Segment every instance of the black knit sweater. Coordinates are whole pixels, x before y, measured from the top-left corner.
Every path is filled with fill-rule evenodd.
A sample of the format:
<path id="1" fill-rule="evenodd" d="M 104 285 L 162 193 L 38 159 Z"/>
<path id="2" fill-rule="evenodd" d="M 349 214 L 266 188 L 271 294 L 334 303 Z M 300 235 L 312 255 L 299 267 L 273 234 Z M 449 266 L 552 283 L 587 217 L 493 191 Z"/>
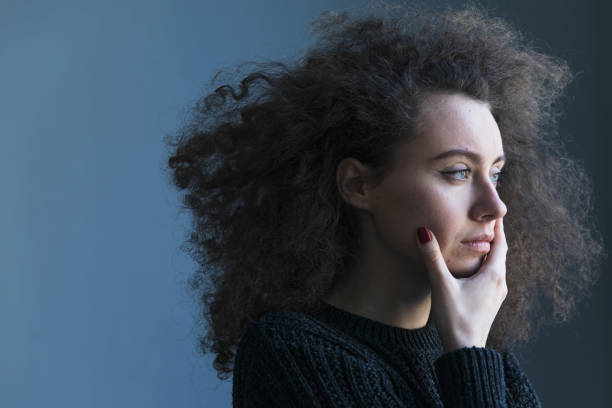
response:
<path id="1" fill-rule="evenodd" d="M 425 327 L 418 329 L 405 329 L 384 324 L 326 304 L 319 313 L 265 312 L 248 330 L 239 343 L 234 367 L 232 397 L 233 407 L 480 407 L 541 407 L 541 402 L 512 352 L 501 353 L 491 348 L 468 347 L 444 353 L 438 333 L 430 315 Z"/>

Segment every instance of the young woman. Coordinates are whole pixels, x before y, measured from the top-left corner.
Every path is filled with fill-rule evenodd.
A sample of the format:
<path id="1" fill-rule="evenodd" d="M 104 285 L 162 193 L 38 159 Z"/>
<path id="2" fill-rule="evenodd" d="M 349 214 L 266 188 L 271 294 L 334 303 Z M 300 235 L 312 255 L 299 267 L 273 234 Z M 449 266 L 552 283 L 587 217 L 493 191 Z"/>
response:
<path id="1" fill-rule="evenodd" d="M 207 331 L 201 338 L 202 351 L 216 353 L 214 365 L 222 380 L 233 371 L 233 406 L 530 407 L 541 403 L 510 347 L 527 342 L 544 322 L 565 321 L 596 280 L 597 265 L 605 258 L 600 235 L 591 223 L 592 186 L 582 167 L 565 154 L 562 143 L 556 136 L 557 101 L 572 75 L 566 63 L 527 46 L 519 33 L 503 21 L 475 7 L 437 11 L 406 7 L 360 16 L 326 14 L 317 21 L 318 42 L 291 66 L 281 63 L 260 64 L 240 81 L 239 89 L 225 84 L 198 102 L 194 114 L 177 135 L 169 162 L 175 185 L 188 191 L 184 202 L 194 213 L 194 229 L 187 243 L 201 267 L 190 282 L 200 298 Z"/>

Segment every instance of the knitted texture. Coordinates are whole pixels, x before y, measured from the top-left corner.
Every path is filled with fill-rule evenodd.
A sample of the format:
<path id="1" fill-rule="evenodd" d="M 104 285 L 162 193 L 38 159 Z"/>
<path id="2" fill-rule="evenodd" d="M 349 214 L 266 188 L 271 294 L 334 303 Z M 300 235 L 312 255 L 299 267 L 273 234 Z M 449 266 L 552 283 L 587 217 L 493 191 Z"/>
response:
<path id="1" fill-rule="evenodd" d="M 232 396 L 233 408 L 254 407 L 523 407 L 541 407 L 540 400 L 514 355 L 509 352 L 502 354 L 491 348 L 468 347 L 444 353 L 439 335 L 431 317 L 422 329 L 406 329 L 390 326 L 324 303 L 324 309 L 317 313 L 265 312 L 247 331 L 239 343 L 234 367 Z"/>

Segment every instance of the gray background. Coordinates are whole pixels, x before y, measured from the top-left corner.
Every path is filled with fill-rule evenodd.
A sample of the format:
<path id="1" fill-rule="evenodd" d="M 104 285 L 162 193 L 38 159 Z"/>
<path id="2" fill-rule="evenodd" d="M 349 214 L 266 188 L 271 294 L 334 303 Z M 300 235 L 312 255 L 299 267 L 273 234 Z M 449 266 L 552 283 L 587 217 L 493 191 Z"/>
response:
<path id="1" fill-rule="evenodd" d="M 196 265 L 179 247 L 189 224 L 188 215 L 179 211 L 180 199 L 160 174 L 166 160 L 162 137 L 176 130 L 185 108 L 202 94 L 215 70 L 245 61 L 291 58 L 309 44 L 308 23 L 325 10 L 352 10 L 364 1 L 162 1 L 8 1 L 0 1 L 0 176 L 4 191 L 0 205 L 1 248 L 0 297 L 0 407 L 168 407 L 231 406 L 231 381 L 219 382 L 211 365 L 212 357 L 199 357 L 192 318 L 197 311 L 184 283 Z M 606 166 L 610 150 L 609 103 L 611 60 L 609 10 L 604 10 L 604 1 L 484 1 L 529 36 L 546 52 L 563 57 L 579 75 L 566 93 L 566 113 L 560 127 L 573 155 L 584 162 L 595 183 L 604 237 L 609 235 L 610 184 Z M 606 264 L 594 296 L 580 308 L 580 315 L 566 327 L 550 329 L 530 346 L 522 364 L 545 407 L 605 406 L 605 391 L 611 387 L 610 368 L 610 299 L 602 294 L 612 288 Z"/>

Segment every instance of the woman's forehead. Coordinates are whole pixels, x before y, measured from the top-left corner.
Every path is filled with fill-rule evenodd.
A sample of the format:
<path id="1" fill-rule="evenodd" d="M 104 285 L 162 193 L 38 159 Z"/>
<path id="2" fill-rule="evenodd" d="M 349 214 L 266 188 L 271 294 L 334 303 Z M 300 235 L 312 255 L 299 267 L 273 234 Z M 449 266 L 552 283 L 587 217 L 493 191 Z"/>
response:
<path id="1" fill-rule="evenodd" d="M 406 149 L 421 155 L 435 155 L 447 150 L 462 149 L 486 156 L 497 156 L 503 153 L 502 140 L 498 126 L 487 104 L 460 94 L 451 95 L 434 95 L 425 101 L 419 117 L 420 126 L 414 139 L 406 145 Z"/>

